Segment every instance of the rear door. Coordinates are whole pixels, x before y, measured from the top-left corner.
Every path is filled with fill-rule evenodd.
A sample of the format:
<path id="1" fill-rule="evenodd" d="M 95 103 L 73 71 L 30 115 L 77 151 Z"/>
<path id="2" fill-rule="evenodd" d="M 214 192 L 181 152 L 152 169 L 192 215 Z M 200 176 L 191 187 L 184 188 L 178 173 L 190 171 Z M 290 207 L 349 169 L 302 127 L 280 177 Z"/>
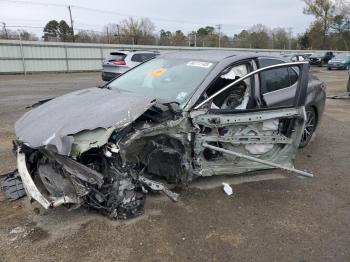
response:
<path id="1" fill-rule="evenodd" d="M 293 161 L 297 151 L 304 127 L 305 121 L 305 97 L 309 67 L 308 63 L 304 62 L 293 63 L 293 67 L 297 66 L 301 73 L 298 75 L 297 86 L 292 105 L 280 107 L 278 106 L 263 106 L 258 108 L 241 110 L 211 109 L 211 104 L 214 98 L 227 90 L 236 86 L 239 82 L 252 77 L 260 73 L 281 68 L 289 68 L 291 64 L 274 65 L 267 68 L 257 70 L 243 77 L 214 94 L 201 103 L 190 113 L 193 124 L 196 128 L 193 151 L 195 161 L 193 165 L 195 173 L 199 176 L 207 176 L 227 174 L 237 174 L 257 170 L 279 167 L 285 169 L 292 170 L 293 166 Z"/>

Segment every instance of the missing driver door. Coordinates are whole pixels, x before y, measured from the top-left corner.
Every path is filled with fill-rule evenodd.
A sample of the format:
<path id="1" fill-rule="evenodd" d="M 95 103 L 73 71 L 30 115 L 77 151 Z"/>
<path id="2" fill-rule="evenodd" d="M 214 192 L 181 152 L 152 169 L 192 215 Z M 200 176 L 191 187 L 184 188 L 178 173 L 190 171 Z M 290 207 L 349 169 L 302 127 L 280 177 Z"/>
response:
<path id="1" fill-rule="evenodd" d="M 272 163 L 290 168 L 293 167 L 293 161 L 297 152 L 305 122 L 305 110 L 304 106 L 307 83 L 308 65 L 304 63 L 297 63 L 292 66 L 299 66 L 301 74 L 299 75 L 297 91 L 295 94 L 294 102 L 292 106 L 284 108 L 265 108 L 250 110 L 242 110 L 206 109 L 214 95 L 197 107 L 191 114 L 193 123 L 197 129 L 194 143 L 195 169 L 199 175 L 204 176 L 227 174 L 237 174 L 251 171 L 271 168 L 271 165 L 264 164 L 263 161 Z M 257 70 L 247 75 L 249 77 L 260 72 L 274 69 L 277 67 L 286 67 L 289 65 L 286 64 L 282 65 L 277 65 Z M 262 160 L 259 162 L 253 160 L 255 159 Z M 243 76 L 240 81 L 244 80 Z"/>

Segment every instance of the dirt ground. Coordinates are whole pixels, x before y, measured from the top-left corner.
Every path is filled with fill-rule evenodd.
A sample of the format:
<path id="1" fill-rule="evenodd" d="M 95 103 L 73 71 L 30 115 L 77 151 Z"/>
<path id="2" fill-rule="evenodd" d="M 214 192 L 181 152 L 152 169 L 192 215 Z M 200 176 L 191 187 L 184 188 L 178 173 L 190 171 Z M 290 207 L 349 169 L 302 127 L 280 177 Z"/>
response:
<path id="1" fill-rule="evenodd" d="M 316 176 L 312 179 L 301 179 L 293 175 L 286 175 L 287 179 L 276 179 L 237 184 L 233 185 L 234 195 L 230 197 L 224 194 L 220 186 L 182 189 L 179 203 L 173 203 L 163 196 L 147 197 L 146 214 L 136 219 L 125 221 L 114 221 L 86 209 L 80 209 L 69 212 L 63 208 L 46 211 L 28 203 L 26 198 L 13 202 L 7 201 L 0 192 L 0 261 L 179 261 L 350 261 L 350 160 L 350 99 L 342 100 L 327 100 L 326 110 L 316 136 L 308 147 L 300 151 L 296 163 L 297 168 L 311 170 Z M 11 153 L 11 141 L 14 137 L 13 124 L 26 111 L 24 107 L 39 100 L 56 96 L 76 89 L 95 86 L 101 83 L 99 73 L 80 73 L 78 74 L 50 74 L 22 76 L 0 76 L 0 174 L 12 171 L 15 166 L 15 159 Z M 316 68 L 314 73 L 327 83 L 327 90 L 329 94 L 344 92 L 348 75 L 346 71 L 328 71 Z M 216 182 L 223 182 L 227 178 L 217 178 Z M 208 179 L 207 184 L 216 183 Z M 267 177 L 272 172 L 264 172 Z"/>

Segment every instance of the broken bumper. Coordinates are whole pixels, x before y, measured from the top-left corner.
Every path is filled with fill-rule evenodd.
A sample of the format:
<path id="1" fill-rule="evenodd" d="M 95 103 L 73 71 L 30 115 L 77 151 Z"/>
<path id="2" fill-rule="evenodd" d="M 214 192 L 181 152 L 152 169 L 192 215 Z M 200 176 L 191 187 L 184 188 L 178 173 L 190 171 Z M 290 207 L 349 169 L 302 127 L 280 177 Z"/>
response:
<path id="1" fill-rule="evenodd" d="M 47 199 L 40 191 L 35 184 L 27 168 L 26 160 L 26 156 L 25 154 L 21 152 L 20 146 L 17 150 L 17 164 L 18 172 L 21 178 L 23 185 L 28 196 L 30 200 L 34 199 L 35 200 L 39 203 L 46 209 L 52 208 L 53 207 L 57 207 L 63 204 L 74 203 L 78 203 L 78 201 L 67 196 L 56 198 Z"/>

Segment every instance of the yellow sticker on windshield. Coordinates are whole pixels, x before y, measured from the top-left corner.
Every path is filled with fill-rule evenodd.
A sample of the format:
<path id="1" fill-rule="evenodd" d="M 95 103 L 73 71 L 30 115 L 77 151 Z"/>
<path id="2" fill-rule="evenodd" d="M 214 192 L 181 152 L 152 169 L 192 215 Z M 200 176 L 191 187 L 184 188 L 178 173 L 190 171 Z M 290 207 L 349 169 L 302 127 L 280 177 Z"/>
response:
<path id="1" fill-rule="evenodd" d="M 157 69 L 151 72 L 151 75 L 154 77 L 161 77 L 166 71 L 166 69 L 162 68 L 158 68 L 160 69 Z"/>

